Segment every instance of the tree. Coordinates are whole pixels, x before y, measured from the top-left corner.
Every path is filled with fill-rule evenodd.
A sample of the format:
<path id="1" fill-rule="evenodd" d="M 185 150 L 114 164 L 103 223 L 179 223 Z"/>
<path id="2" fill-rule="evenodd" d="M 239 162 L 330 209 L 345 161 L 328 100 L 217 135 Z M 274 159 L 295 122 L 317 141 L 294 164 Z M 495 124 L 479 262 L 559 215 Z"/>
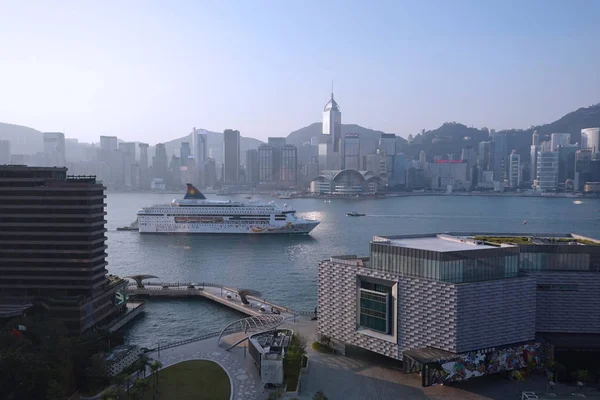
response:
<path id="1" fill-rule="evenodd" d="M 154 361 L 150 363 L 150 368 L 152 373 L 153 381 L 153 399 L 157 399 L 156 398 L 158 394 L 159 374 L 159 371 L 162 366 L 161 362 L 157 360 L 154 360 Z"/>

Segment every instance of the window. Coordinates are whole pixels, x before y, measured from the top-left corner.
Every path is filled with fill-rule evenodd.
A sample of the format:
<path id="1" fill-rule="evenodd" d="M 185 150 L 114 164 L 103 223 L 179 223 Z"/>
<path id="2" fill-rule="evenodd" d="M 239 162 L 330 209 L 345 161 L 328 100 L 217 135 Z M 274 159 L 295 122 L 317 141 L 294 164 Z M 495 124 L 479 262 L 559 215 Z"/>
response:
<path id="1" fill-rule="evenodd" d="M 540 291 L 578 291 L 578 285 L 576 284 L 538 284 L 537 286 L 537 290 Z"/>
<path id="2" fill-rule="evenodd" d="M 387 291 L 383 292 L 361 288 L 360 291 L 360 325 L 373 330 L 384 333 L 389 333 L 390 329 L 389 323 L 390 319 L 390 295 L 386 292 L 392 288 L 376 284 L 371 284 L 379 289 L 383 289 Z"/>

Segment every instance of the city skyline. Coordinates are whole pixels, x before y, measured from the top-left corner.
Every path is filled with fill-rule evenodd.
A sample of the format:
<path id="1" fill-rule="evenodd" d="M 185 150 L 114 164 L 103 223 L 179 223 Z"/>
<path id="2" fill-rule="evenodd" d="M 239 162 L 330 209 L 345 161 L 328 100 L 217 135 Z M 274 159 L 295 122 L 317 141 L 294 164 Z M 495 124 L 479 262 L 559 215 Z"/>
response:
<path id="1" fill-rule="evenodd" d="M 335 81 L 336 98 L 341 100 L 345 121 L 405 137 L 425 129 L 435 129 L 445 121 L 455 121 L 478 127 L 523 128 L 551 121 L 572 110 L 598 102 L 600 83 L 594 66 L 599 61 L 597 24 L 592 23 L 600 5 L 592 2 L 568 3 L 534 1 L 523 4 L 510 2 L 493 6 L 467 2 L 450 5 L 435 1 L 425 5 L 385 3 L 377 10 L 368 10 L 358 3 L 332 3 L 322 7 L 244 3 L 235 5 L 183 3 L 166 13 L 163 7 L 139 4 L 77 5 L 67 10 L 41 5 L 8 4 L 1 20 L 5 38 L 11 38 L 0 58 L 0 81 L 5 97 L 0 100 L 1 122 L 30 126 L 41 131 L 58 131 L 86 142 L 96 142 L 101 135 L 115 135 L 124 140 L 155 143 L 180 137 L 194 125 L 217 133 L 229 128 L 238 129 L 243 136 L 266 141 L 269 136 L 285 136 L 294 130 L 320 120 L 320 110 L 327 100 L 331 78 Z M 338 21 L 325 18 L 330 12 L 340 12 Z M 308 62 L 318 57 L 321 63 Z"/>

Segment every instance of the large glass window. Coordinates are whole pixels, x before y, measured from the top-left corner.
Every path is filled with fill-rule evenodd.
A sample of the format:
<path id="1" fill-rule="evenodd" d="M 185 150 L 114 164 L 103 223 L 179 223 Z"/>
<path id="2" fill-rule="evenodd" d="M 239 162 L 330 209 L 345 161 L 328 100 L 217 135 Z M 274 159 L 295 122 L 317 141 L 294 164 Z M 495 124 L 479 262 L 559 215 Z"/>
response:
<path id="1" fill-rule="evenodd" d="M 384 333 L 389 334 L 391 330 L 391 325 L 393 308 L 391 305 L 391 287 L 376 283 L 365 281 L 361 281 L 360 296 L 360 317 L 359 325 L 363 327 Z"/>

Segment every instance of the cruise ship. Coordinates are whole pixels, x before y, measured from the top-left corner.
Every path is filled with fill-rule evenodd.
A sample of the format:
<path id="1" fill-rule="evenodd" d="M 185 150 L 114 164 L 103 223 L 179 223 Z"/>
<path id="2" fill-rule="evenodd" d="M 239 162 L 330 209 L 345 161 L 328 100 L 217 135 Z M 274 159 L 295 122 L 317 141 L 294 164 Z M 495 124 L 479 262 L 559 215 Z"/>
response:
<path id="1" fill-rule="evenodd" d="M 268 204 L 261 204 L 257 202 L 215 201 L 209 200 L 197 189 L 191 184 L 187 184 L 187 192 L 184 198 L 179 200 L 173 200 L 171 204 L 157 205 L 143 208 L 137 213 L 139 233 L 177 233 L 220 234 L 309 234 L 320 222 L 295 216 L 295 210 L 285 206 L 281 208 L 272 202 Z"/>

